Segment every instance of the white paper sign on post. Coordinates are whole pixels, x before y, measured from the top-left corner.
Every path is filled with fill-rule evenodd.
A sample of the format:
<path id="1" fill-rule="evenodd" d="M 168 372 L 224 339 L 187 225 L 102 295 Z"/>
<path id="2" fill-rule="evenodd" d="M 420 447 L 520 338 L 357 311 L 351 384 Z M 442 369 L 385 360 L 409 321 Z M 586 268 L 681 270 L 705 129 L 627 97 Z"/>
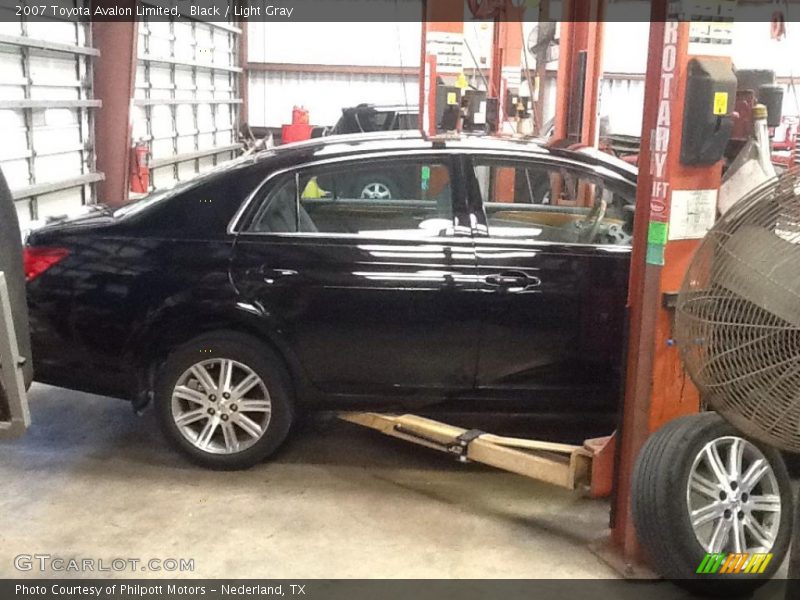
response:
<path id="1" fill-rule="evenodd" d="M 702 238 L 713 225 L 716 217 L 718 190 L 712 189 L 708 190 L 676 190 L 672 192 L 669 225 L 669 240 L 694 239 Z"/>

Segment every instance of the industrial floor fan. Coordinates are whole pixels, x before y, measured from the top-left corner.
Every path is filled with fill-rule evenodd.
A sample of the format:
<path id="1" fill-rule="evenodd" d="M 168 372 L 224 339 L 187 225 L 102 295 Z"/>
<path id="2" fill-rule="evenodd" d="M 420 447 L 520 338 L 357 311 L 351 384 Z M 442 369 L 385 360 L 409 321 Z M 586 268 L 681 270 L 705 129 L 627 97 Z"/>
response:
<path id="1" fill-rule="evenodd" d="M 794 507 L 790 481 L 779 450 L 800 453 L 800 176 L 788 174 L 759 187 L 734 205 L 706 235 L 687 272 L 677 303 L 673 330 L 686 368 L 710 412 L 674 420 L 652 435 L 644 447 L 634 474 L 633 513 L 641 542 L 661 574 L 694 591 L 727 597 L 751 593 L 775 574 L 790 548 Z M 797 540 L 791 570 L 800 557 Z"/>
<path id="2" fill-rule="evenodd" d="M 675 326 L 675 334 L 686 368 L 709 406 L 744 433 L 784 450 L 800 452 L 800 177 L 785 176 L 756 190 L 734 206 L 707 235 L 688 270 L 678 301 Z"/>

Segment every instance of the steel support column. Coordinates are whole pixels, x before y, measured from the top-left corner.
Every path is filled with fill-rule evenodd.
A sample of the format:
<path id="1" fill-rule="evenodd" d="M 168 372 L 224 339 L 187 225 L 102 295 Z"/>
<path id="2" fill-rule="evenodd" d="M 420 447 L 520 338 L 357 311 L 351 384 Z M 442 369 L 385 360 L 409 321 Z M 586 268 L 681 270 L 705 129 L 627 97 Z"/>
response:
<path id="1" fill-rule="evenodd" d="M 131 101 L 133 97 L 137 60 L 137 36 L 138 22 L 133 21 L 106 21 L 93 23 L 93 41 L 101 53 L 95 65 L 95 96 L 102 101 L 102 107 L 97 111 L 95 145 L 98 170 L 105 174 L 105 180 L 98 183 L 98 201 L 114 206 L 124 204 L 128 198 L 129 162 L 129 150 L 131 143 Z"/>

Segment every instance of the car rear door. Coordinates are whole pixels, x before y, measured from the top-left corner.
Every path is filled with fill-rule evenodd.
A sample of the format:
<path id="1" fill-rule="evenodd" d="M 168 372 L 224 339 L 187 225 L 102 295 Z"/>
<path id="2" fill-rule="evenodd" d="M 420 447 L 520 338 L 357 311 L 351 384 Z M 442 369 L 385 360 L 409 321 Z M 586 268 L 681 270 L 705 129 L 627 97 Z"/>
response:
<path id="1" fill-rule="evenodd" d="M 535 411 L 553 413 L 604 406 L 614 402 L 619 381 L 623 321 L 626 296 L 632 218 L 633 186 L 619 175 L 600 167 L 590 167 L 551 157 L 536 158 L 498 154 L 472 154 L 467 161 L 468 186 L 475 223 L 475 241 L 484 325 L 481 340 L 476 386 L 479 391 L 494 398 L 513 398 Z M 604 208 L 595 232 L 592 208 L 597 201 Z"/>
<path id="2" fill-rule="evenodd" d="M 480 319 L 463 299 L 477 295 L 475 260 L 459 163 L 442 150 L 419 153 L 381 154 L 314 162 L 275 174 L 266 182 L 241 217 L 231 274 L 244 303 L 260 308 L 278 340 L 296 359 L 310 382 L 327 394 L 371 395 L 386 398 L 415 394 L 439 396 L 448 392 L 470 389 L 474 382 Z"/>

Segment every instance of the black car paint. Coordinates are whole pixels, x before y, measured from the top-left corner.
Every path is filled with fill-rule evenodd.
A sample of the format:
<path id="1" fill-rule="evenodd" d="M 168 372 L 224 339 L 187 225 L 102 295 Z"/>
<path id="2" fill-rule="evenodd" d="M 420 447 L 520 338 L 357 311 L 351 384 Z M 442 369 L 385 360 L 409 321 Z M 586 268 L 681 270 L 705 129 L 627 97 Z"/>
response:
<path id="1" fill-rule="evenodd" d="M 590 245 L 509 243 L 481 237 L 480 199 L 468 185 L 454 185 L 458 222 L 479 226 L 440 242 L 368 241 L 344 238 L 237 235 L 220 226 L 233 218 L 251 186 L 273 173 L 313 160 L 358 156 L 366 151 L 357 140 L 327 138 L 244 160 L 205 176 L 178 194 L 121 218 L 105 212 L 50 225 L 29 235 L 29 245 L 67 247 L 71 254 L 28 285 L 36 376 L 43 382 L 142 402 L 152 385 L 154 367 L 173 347 L 209 330 L 228 328 L 249 332 L 273 346 L 286 363 L 299 403 L 316 408 L 417 407 L 434 403 L 454 410 L 515 410 L 544 415 L 614 413 L 618 394 L 622 322 L 629 256 L 626 249 Z M 538 147 L 533 157 L 567 159 L 585 167 L 603 160 L 560 151 L 551 153 Z M 399 147 L 387 140 L 380 152 L 404 154 L 431 150 L 432 144 L 421 140 Z M 463 146 L 446 147 L 436 142 L 432 147 L 456 157 L 459 182 L 469 166 Z M 486 275 L 523 277 L 524 289 L 493 285 Z M 239 190 L 216 197 L 195 193 L 198 189 L 227 190 L 240 181 Z M 178 201 L 185 203 L 189 219 L 176 218 Z M 636 182 L 629 172 L 619 171 L 633 189 Z M 517 152 L 520 146 L 509 141 L 506 151 Z"/>

